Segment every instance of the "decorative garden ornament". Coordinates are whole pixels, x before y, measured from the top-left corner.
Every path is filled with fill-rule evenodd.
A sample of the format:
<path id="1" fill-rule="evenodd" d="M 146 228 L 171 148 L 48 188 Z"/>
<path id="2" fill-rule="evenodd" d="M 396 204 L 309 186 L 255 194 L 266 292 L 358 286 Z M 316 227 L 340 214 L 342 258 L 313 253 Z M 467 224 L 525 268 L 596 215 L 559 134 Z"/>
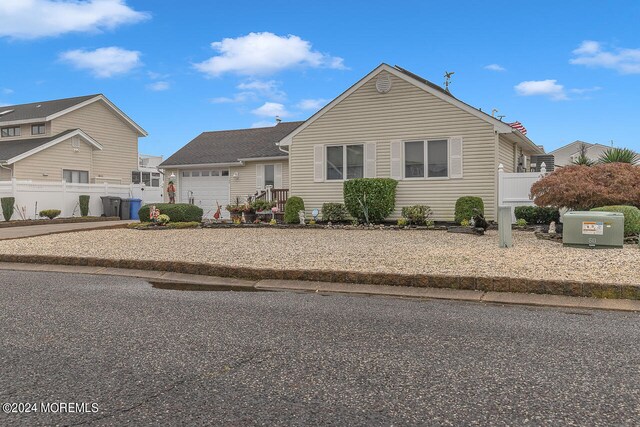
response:
<path id="1" fill-rule="evenodd" d="M 554 221 L 552 221 L 549 226 L 548 234 L 556 234 L 556 222 Z"/>
<path id="2" fill-rule="evenodd" d="M 306 225 L 305 218 L 305 211 L 303 210 L 302 210 L 298 211 L 298 212 L 300 223 L 300 225 Z"/>

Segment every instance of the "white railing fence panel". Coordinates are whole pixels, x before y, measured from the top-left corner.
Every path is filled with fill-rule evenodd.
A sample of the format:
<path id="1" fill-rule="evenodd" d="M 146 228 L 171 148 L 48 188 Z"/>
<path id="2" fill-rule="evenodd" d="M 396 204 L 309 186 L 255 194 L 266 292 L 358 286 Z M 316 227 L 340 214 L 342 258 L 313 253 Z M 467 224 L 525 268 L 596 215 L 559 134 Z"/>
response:
<path id="1" fill-rule="evenodd" d="M 104 213 L 101 196 L 114 196 L 124 198 L 142 198 L 142 204 L 151 203 L 157 203 L 162 201 L 162 189 L 155 187 L 145 187 L 140 184 L 123 185 L 119 184 L 90 184 L 70 183 L 55 181 L 21 181 L 14 179 L 10 181 L 0 181 L 0 197 L 15 197 L 15 211 L 11 219 L 35 219 L 39 218 L 38 212 L 47 209 L 56 209 L 61 210 L 61 217 L 80 216 L 79 195 L 90 195 L 89 216 L 100 216 Z"/>
<path id="2" fill-rule="evenodd" d="M 514 210 L 516 206 L 535 206 L 530 193 L 532 185 L 546 175 L 546 165 L 542 163 L 540 172 L 516 173 L 506 173 L 502 164 L 499 165 L 498 172 L 498 206 L 510 206 L 512 211 L 512 220 L 514 224 L 516 220 Z"/>

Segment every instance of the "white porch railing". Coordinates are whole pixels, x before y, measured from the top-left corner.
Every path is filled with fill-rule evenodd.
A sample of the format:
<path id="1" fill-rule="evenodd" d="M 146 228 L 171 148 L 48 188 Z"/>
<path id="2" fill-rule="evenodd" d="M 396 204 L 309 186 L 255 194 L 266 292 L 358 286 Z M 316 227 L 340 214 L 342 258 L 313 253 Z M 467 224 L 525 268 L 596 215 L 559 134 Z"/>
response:
<path id="1" fill-rule="evenodd" d="M 61 217 L 80 216 L 79 201 L 79 195 L 90 195 L 89 216 L 101 216 L 103 212 L 101 197 L 106 195 L 127 198 L 139 198 L 143 200 L 142 204 L 149 203 L 158 203 L 162 201 L 162 189 L 157 187 L 147 187 L 140 184 L 120 185 L 106 183 L 100 184 L 88 184 L 70 183 L 55 181 L 22 181 L 14 179 L 10 181 L 0 181 L 0 197 L 15 197 L 15 210 L 12 219 L 22 219 L 21 211 L 26 219 L 38 219 L 38 212 L 47 209 L 56 209 L 61 210 Z"/>
<path id="2" fill-rule="evenodd" d="M 508 173 L 504 172 L 504 167 L 501 163 L 498 168 L 498 206 L 510 206 L 512 211 L 512 221 L 515 223 L 514 207 L 519 206 L 534 206 L 534 203 L 530 196 L 531 186 L 540 179 L 546 175 L 546 165 L 542 162 L 540 172 L 516 173 Z"/>

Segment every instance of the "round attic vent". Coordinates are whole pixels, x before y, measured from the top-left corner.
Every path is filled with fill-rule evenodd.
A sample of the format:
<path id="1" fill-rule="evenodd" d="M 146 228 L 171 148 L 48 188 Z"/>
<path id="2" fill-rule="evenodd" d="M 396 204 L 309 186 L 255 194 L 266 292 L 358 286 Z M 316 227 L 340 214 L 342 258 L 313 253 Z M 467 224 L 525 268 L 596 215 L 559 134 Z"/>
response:
<path id="1" fill-rule="evenodd" d="M 390 91 L 391 89 L 391 79 L 389 75 L 385 73 L 378 76 L 376 83 L 376 88 L 379 93 L 386 93 Z"/>

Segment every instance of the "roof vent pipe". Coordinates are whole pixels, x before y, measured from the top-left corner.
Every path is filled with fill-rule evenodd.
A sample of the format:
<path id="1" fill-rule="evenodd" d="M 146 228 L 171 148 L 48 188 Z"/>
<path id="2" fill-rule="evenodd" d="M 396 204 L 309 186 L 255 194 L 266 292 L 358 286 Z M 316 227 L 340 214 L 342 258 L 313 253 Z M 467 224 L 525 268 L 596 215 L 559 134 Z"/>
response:
<path id="1" fill-rule="evenodd" d="M 277 124 L 281 123 L 282 119 L 281 120 L 280 116 L 276 115 L 275 118 L 276 124 Z"/>

